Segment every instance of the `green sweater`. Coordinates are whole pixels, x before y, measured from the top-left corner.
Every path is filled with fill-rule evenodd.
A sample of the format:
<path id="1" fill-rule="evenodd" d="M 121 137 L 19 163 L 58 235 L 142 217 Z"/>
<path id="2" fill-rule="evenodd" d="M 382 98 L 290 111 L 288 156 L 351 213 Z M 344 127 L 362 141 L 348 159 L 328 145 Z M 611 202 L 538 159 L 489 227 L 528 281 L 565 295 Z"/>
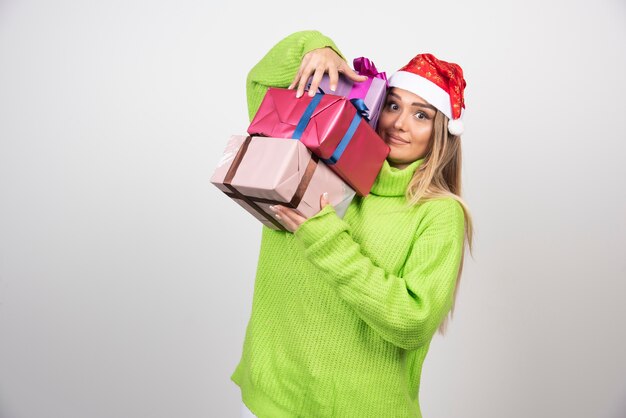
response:
<path id="1" fill-rule="evenodd" d="M 264 227 L 253 298 L 252 313 L 247 328 L 241 360 L 231 378 L 241 389 L 244 403 L 259 418 L 331 417 L 340 418 L 386 418 L 421 417 L 418 397 L 421 369 L 433 335 L 451 307 L 464 240 L 464 218 L 461 206 L 454 199 L 440 199 L 409 207 L 405 195 L 408 183 L 423 160 L 418 160 L 402 171 L 385 163 L 368 197 L 354 199 L 342 221 L 330 205 L 307 221 L 293 234 Z M 336 48 L 330 39 L 315 31 L 294 33 L 276 45 L 250 72 L 247 88 L 250 117 L 254 115 L 268 86 L 286 87 L 290 84 L 304 54 L 312 49 L 328 46 Z"/>

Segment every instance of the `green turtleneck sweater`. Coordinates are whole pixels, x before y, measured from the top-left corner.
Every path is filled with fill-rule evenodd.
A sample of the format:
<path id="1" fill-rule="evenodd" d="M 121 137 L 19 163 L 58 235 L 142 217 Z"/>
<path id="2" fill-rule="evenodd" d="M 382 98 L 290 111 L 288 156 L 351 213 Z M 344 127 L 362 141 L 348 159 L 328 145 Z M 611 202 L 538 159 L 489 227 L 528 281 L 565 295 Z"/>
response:
<path id="1" fill-rule="evenodd" d="M 294 418 L 299 417 L 332 418 L 386 418 L 421 417 L 418 397 L 421 369 L 433 335 L 451 307 L 464 240 L 464 218 L 461 206 L 454 199 L 440 199 L 409 207 L 404 196 L 411 177 L 422 161 L 418 160 L 401 171 L 385 162 L 368 197 L 355 197 L 342 220 L 329 205 L 302 224 L 295 234 L 264 228 L 255 285 L 251 318 L 248 324 L 241 360 L 231 379 L 240 386 L 244 403 L 258 418 Z M 314 31 L 294 33 L 280 42 L 251 70 L 248 80 L 248 103 L 252 118 L 268 86 L 284 87 L 290 85 L 304 53 L 327 45 L 337 50 L 331 40 Z"/>

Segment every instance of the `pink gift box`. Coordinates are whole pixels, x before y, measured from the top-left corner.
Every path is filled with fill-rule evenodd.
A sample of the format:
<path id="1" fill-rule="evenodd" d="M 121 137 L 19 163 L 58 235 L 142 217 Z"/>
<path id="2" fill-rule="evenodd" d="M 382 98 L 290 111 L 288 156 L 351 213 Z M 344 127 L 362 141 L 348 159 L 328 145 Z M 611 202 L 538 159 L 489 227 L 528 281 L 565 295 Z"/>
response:
<path id="1" fill-rule="evenodd" d="M 295 90 L 269 88 L 247 132 L 253 135 L 299 139 L 305 146 L 324 161 L 330 168 L 347 182 L 359 195 L 364 196 L 368 194 L 389 152 L 389 148 L 365 120 L 358 115 L 355 107 L 346 98 L 328 94 L 317 94 L 312 98 L 306 95 L 296 100 Z"/>
<path id="2" fill-rule="evenodd" d="M 335 91 L 330 91 L 330 79 L 327 73 L 325 74 L 319 84 L 319 89 L 325 93 L 345 97 L 351 101 L 359 111 L 363 115 L 368 119 L 371 127 L 376 130 L 378 118 L 386 99 L 387 85 L 387 80 L 385 72 L 378 72 L 374 64 L 367 58 L 361 57 L 353 60 L 353 65 L 355 70 L 359 75 L 363 75 L 368 77 L 367 81 L 359 82 L 355 82 L 346 77 L 342 74 L 339 74 L 337 87 Z M 310 77 L 306 87 L 307 91 L 310 86 L 312 77 Z"/>
<path id="3" fill-rule="evenodd" d="M 265 138 L 235 135 L 231 137 L 210 181 L 218 188 L 247 210 L 269 228 L 280 230 L 287 230 L 280 220 L 276 219 L 270 205 L 281 205 L 293 208 L 307 218 L 316 214 L 320 209 L 320 197 L 324 192 L 328 193 L 330 203 L 342 218 L 356 192 L 305 147 L 300 141 L 282 138 Z"/>

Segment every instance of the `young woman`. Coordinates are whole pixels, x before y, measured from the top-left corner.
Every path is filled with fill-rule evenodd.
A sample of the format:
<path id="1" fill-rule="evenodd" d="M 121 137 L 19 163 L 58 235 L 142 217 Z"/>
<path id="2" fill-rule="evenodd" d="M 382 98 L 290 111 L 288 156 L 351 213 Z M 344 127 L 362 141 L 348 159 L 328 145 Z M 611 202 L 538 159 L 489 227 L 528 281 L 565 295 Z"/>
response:
<path id="1" fill-rule="evenodd" d="M 291 233 L 264 228 L 255 285 L 252 312 L 247 328 L 241 361 L 231 378 L 242 389 L 243 413 L 262 418 L 300 417 L 379 418 L 421 417 L 418 395 L 422 365 L 436 329 L 442 330 L 453 306 L 463 259 L 464 243 L 471 242 L 471 219 L 460 195 L 461 177 L 460 117 L 463 107 L 464 81 L 460 67 L 421 54 L 391 77 L 387 101 L 378 121 L 378 133 L 391 150 L 368 196 L 355 198 L 342 220 L 321 195 L 319 213 L 308 219 L 285 207 L 275 206 L 276 216 L 286 221 Z M 363 80 L 351 70 L 332 41 L 315 30 L 295 33 L 278 43 L 249 73 L 247 90 L 250 118 L 254 116 L 268 86 L 294 88 L 299 98 L 310 75 L 314 76 L 310 90 L 314 93 L 323 74 L 328 72 L 333 88 L 339 72 L 356 81 Z"/>

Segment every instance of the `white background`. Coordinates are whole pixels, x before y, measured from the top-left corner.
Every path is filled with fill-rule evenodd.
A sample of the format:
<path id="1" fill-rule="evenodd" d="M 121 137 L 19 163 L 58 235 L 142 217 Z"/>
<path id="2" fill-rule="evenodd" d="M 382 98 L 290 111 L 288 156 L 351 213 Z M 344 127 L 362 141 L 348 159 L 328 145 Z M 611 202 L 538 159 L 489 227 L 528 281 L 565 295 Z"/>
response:
<path id="1" fill-rule="evenodd" d="M 446 337 L 435 336 L 423 373 L 421 399 L 425 418 L 626 417 L 626 164 L 626 5 L 623 0 L 555 1 L 306 2 L 274 1 L 212 5 L 209 1 L 122 0 L 94 1 L 1 0 L 0 5 L 0 417 L 7 418 L 163 418 L 238 417 L 240 392 L 229 379 L 238 361 L 251 305 L 254 275 L 260 240 L 260 223 L 207 182 L 229 136 L 246 130 L 245 74 L 271 46 L 295 30 L 317 29 L 334 39 L 349 60 L 365 54 L 390 74 L 420 51 L 462 64 L 468 82 L 464 163 L 465 195 L 474 213 L 476 236 L 474 258 L 467 261 L 454 320 Z"/>

